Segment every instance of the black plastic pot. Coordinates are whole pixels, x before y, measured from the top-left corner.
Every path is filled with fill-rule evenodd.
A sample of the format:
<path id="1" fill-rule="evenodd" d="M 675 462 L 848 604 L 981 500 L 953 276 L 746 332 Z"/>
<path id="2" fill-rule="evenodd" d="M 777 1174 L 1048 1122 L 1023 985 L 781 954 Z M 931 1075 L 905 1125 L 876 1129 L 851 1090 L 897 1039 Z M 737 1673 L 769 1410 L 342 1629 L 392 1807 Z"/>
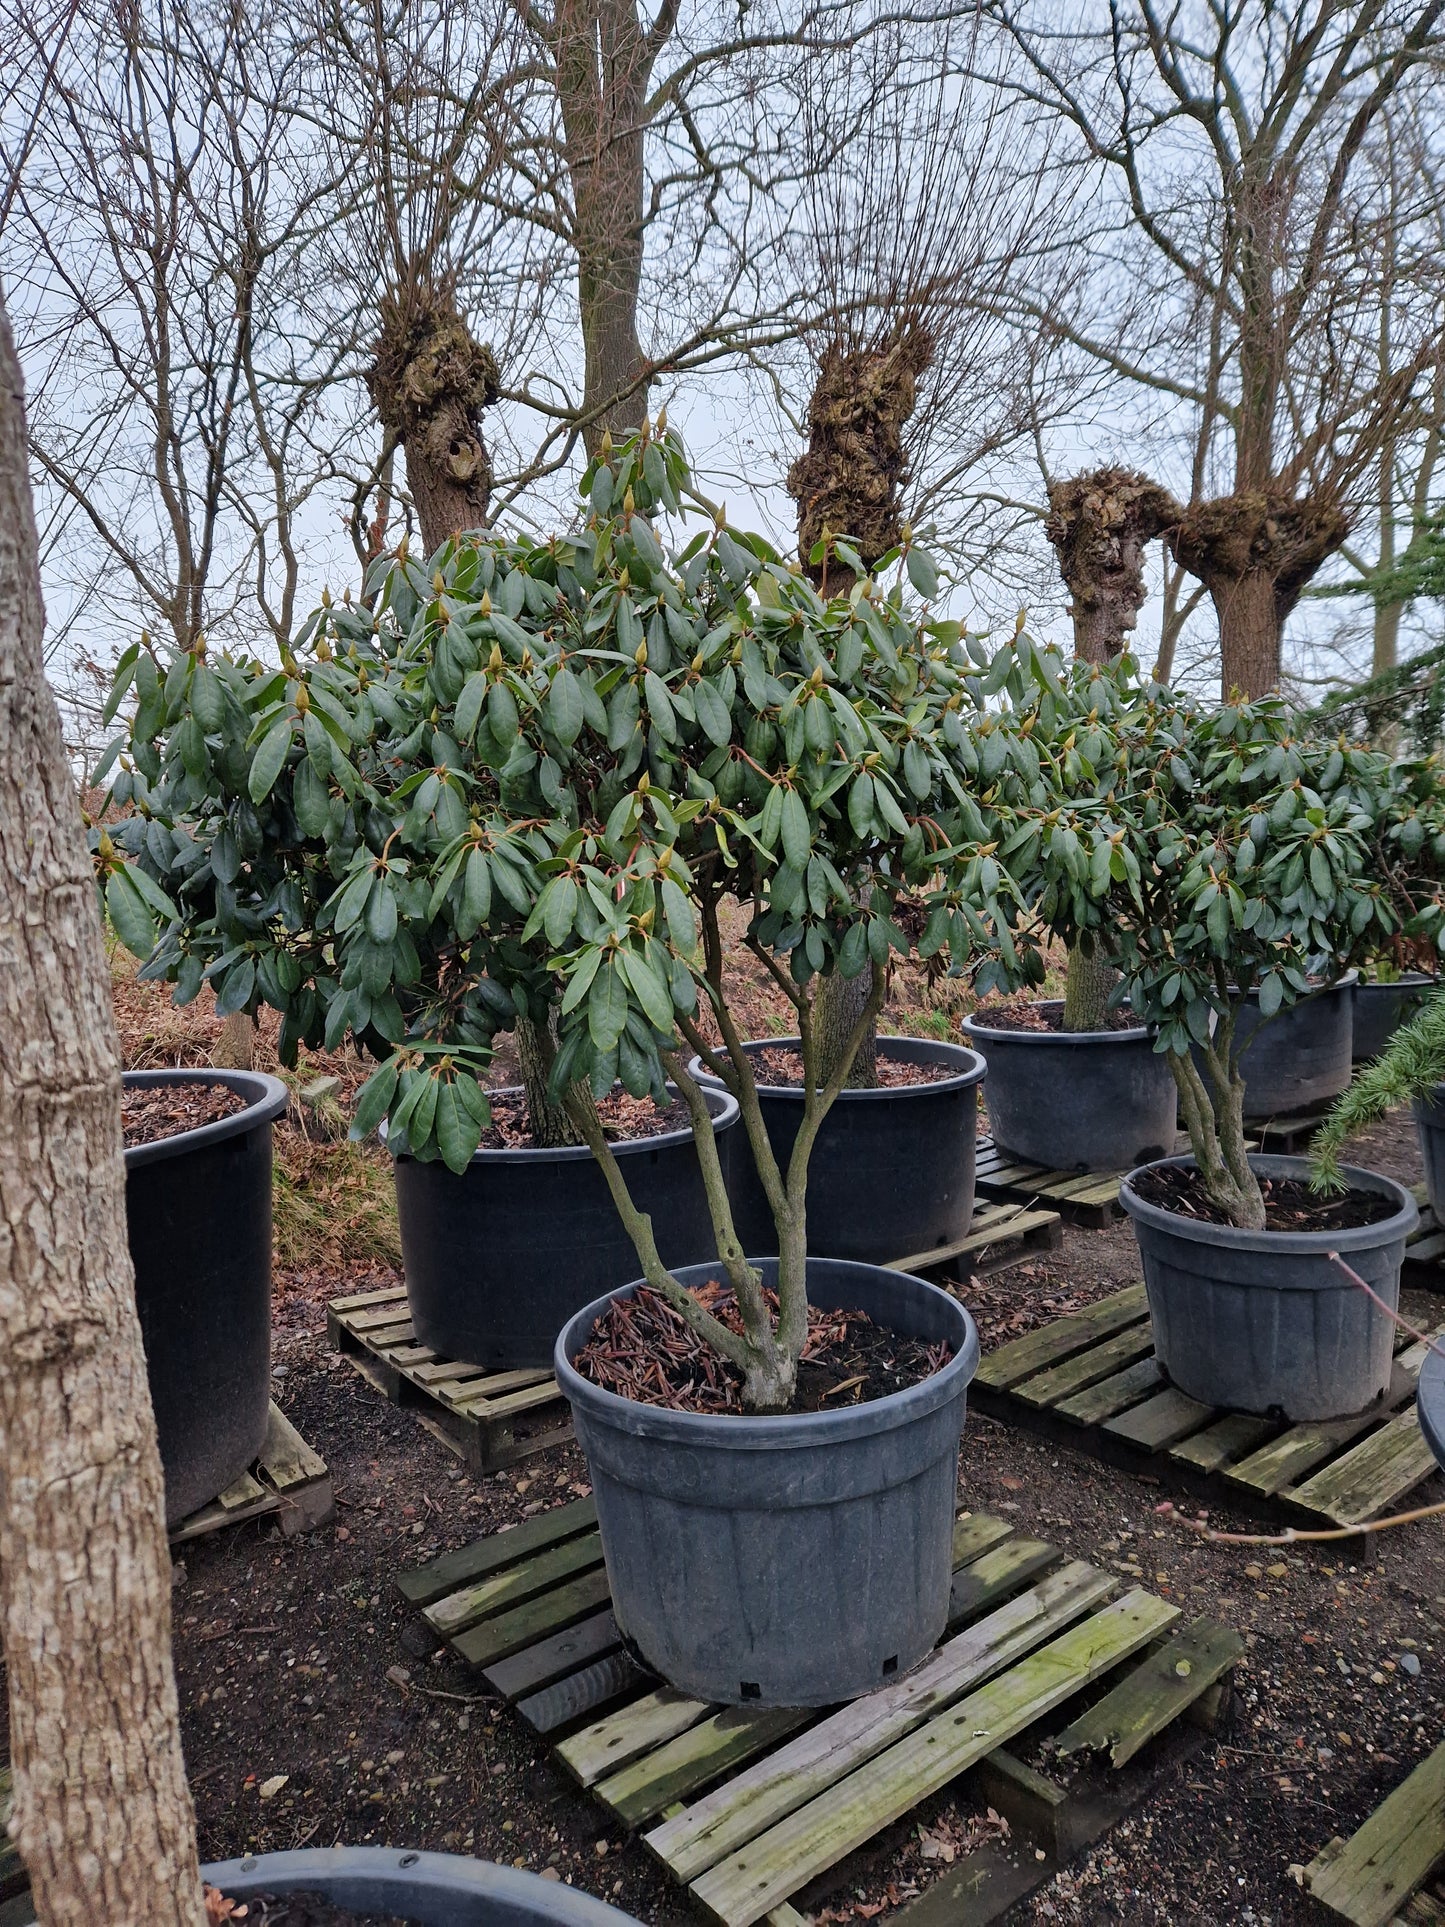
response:
<path id="1" fill-rule="evenodd" d="M 1445 1084 L 1436 1084 L 1428 1095 L 1415 1100 L 1412 1106 L 1422 1158 L 1429 1202 L 1438 1222 L 1445 1223 Z"/>
<path id="2" fill-rule="evenodd" d="M 942 1082 L 841 1092 L 819 1129 L 809 1164 L 806 1208 L 810 1254 L 880 1265 L 966 1237 L 974 1208 L 978 1089 L 987 1068 L 980 1054 L 960 1046 L 914 1038 L 890 1037 L 877 1040 L 880 1059 L 946 1065 L 955 1073 Z M 738 1235 L 748 1253 L 775 1253 L 778 1237 L 744 1130 L 738 1129 L 730 1192 Z M 802 1118 L 805 1100 L 799 1087 L 760 1085 L 760 1104 L 772 1148 L 784 1173 Z M 798 1044 L 796 1037 L 756 1040 L 743 1046 L 750 1053 Z M 717 1086 L 694 1058 L 691 1068 L 702 1082 Z"/>
<path id="3" fill-rule="evenodd" d="M 1358 981 L 1354 990 L 1352 1055 L 1356 1063 L 1371 1061 L 1382 1053 L 1396 1030 L 1419 1010 L 1436 984 L 1437 979 L 1420 972 L 1406 972 L 1393 982 Z"/>
<path id="4" fill-rule="evenodd" d="M 603 1299 L 579 1312 L 558 1338 L 555 1368 L 590 1469 L 616 1621 L 637 1652 L 672 1685 L 705 1701 L 770 1705 L 827 1705 L 862 1694 L 905 1672 L 928 1652 L 943 1631 L 948 1607 L 958 1445 L 980 1348 L 972 1319 L 956 1300 L 912 1275 L 827 1259 L 808 1260 L 810 1301 L 825 1308 L 861 1308 L 892 1332 L 951 1344 L 955 1356 L 939 1373 L 887 1398 L 829 1413 L 773 1417 L 702 1416 L 633 1402 L 582 1379 L 572 1364 L 608 1303 Z M 716 1266 L 681 1272 L 681 1283 L 698 1286 L 719 1275 Z M 776 1280 L 776 1259 L 758 1262 L 766 1283 Z"/>
<path id="5" fill-rule="evenodd" d="M 1261 1120 L 1288 1115 L 1328 1103 L 1347 1088 L 1352 1076 L 1354 995 L 1358 972 L 1351 970 L 1329 987 L 1314 992 L 1266 1020 L 1260 1016 L 1257 993 L 1250 991 L 1238 1016 L 1235 1036 L 1236 1058 L 1245 1083 L 1245 1116 Z M 1204 1075 L 1202 1055 L 1196 1050 L 1195 1059 Z"/>
<path id="6" fill-rule="evenodd" d="M 427 1927 L 542 1927 L 549 1922 L 565 1927 L 625 1927 L 633 1918 L 560 1882 L 549 1882 L 527 1872 L 451 1855 L 379 1848 L 339 1847 L 253 1855 L 203 1867 L 203 1878 L 228 1897 L 242 1902 L 264 1894 L 318 1893 L 336 1905 L 369 1915 L 403 1916 Z"/>
<path id="7" fill-rule="evenodd" d="M 1018 1158 L 1053 1170 L 1120 1171 L 1170 1154 L 1176 1135 L 1177 1091 L 1166 1057 L 1153 1050 L 1153 1031 L 1147 1027 L 1095 1032 L 1027 1031 L 991 1027 L 985 1013 L 965 1018 L 961 1027 L 987 1061 L 986 1103 L 995 1143 Z M 1062 1010 L 1062 1001 L 1045 1001 L 1037 1007 L 1048 1013 Z"/>
<path id="8" fill-rule="evenodd" d="M 257 1456 L 266 1435 L 270 1400 L 270 1331 L 273 1121 L 287 1108 L 287 1089 L 277 1078 L 244 1071 L 176 1069 L 125 1073 L 126 1088 L 181 1084 L 225 1085 L 249 1098 L 248 1108 L 212 1124 L 125 1151 L 128 1238 L 166 1486 L 166 1523 L 174 1525 L 232 1484 Z"/>
<path id="9" fill-rule="evenodd" d="M 1445 1471 L 1445 1355 L 1432 1351 L 1427 1357 L 1421 1369 L 1418 1385 L 1417 1415 L 1421 1429 L 1441 1469 Z"/>
<path id="10" fill-rule="evenodd" d="M 581 1306 L 637 1277 L 638 1256 L 613 1203 L 603 1172 L 584 1145 L 557 1149 L 478 1150 L 465 1174 L 400 1155 L 394 1167 L 408 1299 L 417 1341 L 451 1358 L 502 1370 L 547 1368 L 558 1331 Z M 613 1146 L 635 1205 L 650 1216 L 659 1252 L 670 1267 L 705 1261 L 717 1251 L 692 1132 L 688 1128 Z M 723 1173 L 728 1175 L 738 1116 L 737 1103 L 724 1092 L 708 1095 Z"/>
<path id="11" fill-rule="evenodd" d="M 1418 1211 L 1408 1191 L 1381 1174 L 1344 1166 L 1343 1175 L 1350 1187 L 1386 1197 L 1396 1208 L 1391 1216 L 1373 1225 L 1338 1231 L 1249 1231 L 1184 1217 L 1144 1201 L 1134 1188 L 1137 1171 L 1121 1184 L 1120 1199 L 1133 1221 L 1143 1263 L 1156 1355 L 1174 1386 L 1204 1404 L 1301 1421 L 1353 1415 L 1381 1397 L 1389 1385 L 1393 1346 L 1393 1322 L 1328 1259 L 1337 1251 L 1392 1310 L 1398 1305 L 1400 1271 L 1406 1240 L 1418 1223 Z M 1249 1160 L 1259 1176 L 1307 1178 L 1311 1167 L 1307 1158 L 1259 1156 Z M 1175 1158 L 1145 1168 L 1194 1167 L 1193 1158 Z"/>

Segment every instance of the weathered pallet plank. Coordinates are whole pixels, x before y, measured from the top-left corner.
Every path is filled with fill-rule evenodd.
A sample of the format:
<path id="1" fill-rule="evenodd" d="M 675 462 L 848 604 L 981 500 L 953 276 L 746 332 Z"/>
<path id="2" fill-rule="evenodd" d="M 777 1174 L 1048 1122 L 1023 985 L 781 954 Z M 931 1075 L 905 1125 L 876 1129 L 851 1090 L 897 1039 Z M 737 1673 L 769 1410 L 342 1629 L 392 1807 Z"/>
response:
<path id="1" fill-rule="evenodd" d="M 1210 1422 L 1216 1415 L 1214 1408 L 1200 1403 L 1171 1386 L 1160 1391 L 1140 1405 L 1106 1421 L 1102 1429 L 1112 1436 L 1150 1451 L 1164 1451 Z"/>
<path id="2" fill-rule="evenodd" d="M 545 1736 L 566 1728 L 650 1684 L 651 1676 L 620 1648 L 532 1694 L 515 1701 L 517 1713 L 537 1732 Z"/>
<path id="3" fill-rule="evenodd" d="M 914 1252 L 890 1262 L 887 1268 L 908 1272 L 925 1272 L 946 1265 L 957 1267 L 959 1259 L 970 1259 L 983 1252 L 992 1253 L 992 1261 L 982 1265 L 984 1270 L 1002 1269 L 1037 1251 L 1056 1249 L 1061 1242 L 1062 1226 L 1058 1211 L 1043 1209 L 1030 1210 L 1014 1204 L 978 1206 L 965 1236 L 946 1244 Z M 976 1269 L 970 1263 L 963 1270 Z M 1008 1247 L 1004 1253 L 996 1247 Z"/>
<path id="4" fill-rule="evenodd" d="M 1241 1457 L 1278 1432 L 1280 1428 L 1278 1420 L 1237 1413 L 1227 1415 L 1169 1448 L 1171 1459 L 1203 1471 L 1211 1471 Z"/>
<path id="5" fill-rule="evenodd" d="M 470 1583 L 477 1581 L 557 1542 L 596 1528 L 596 1502 L 590 1497 L 544 1511 L 514 1527 L 487 1535 L 414 1571 L 401 1574 L 394 1584 L 406 1603 L 418 1608 L 427 1606 Z"/>
<path id="6" fill-rule="evenodd" d="M 976 1179 L 980 1195 L 1005 1197 L 1028 1203 L 1043 1201 L 1076 1223 L 1097 1228 L 1114 1222 L 1120 1214 L 1118 1195 L 1122 1172 L 1082 1172 L 1048 1168 L 1007 1156 L 988 1138 L 978 1140 Z"/>
<path id="7" fill-rule="evenodd" d="M 1076 1424 L 1084 1426 L 1098 1424 L 1137 1404 L 1146 1396 L 1164 1384 L 1164 1375 L 1151 1349 L 1148 1356 L 1139 1359 L 1136 1363 L 1065 1399 L 1060 1400 L 1054 1408 L 1061 1416 Z"/>
<path id="8" fill-rule="evenodd" d="M 1031 1405 L 1052 1406 L 1153 1353 L 1152 1332 L 1147 1322 L 1136 1325 L 1017 1384 L 1012 1388 L 1014 1396 Z"/>
<path id="9" fill-rule="evenodd" d="M 1304 1424 L 1287 1429 L 1281 1436 L 1224 1471 L 1228 1482 L 1253 1492 L 1272 1495 L 1302 1482 L 1305 1475 L 1336 1456 L 1344 1447 L 1374 1429 L 1382 1419 L 1414 1396 L 1419 1371 L 1426 1355 L 1426 1348 L 1416 1343 L 1395 1358 L 1390 1388 L 1384 1399 L 1364 1413 L 1347 1419 Z"/>
<path id="10" fill-rule="evenodd" d="M 1005 1669 L 1103 1600 L 1115 1586 L 1109 1577 L 1073 1560 L 1039 1584 L 944 1643 L 927 1663 L 904 1680 L 843 1708 L 647 1835 L 644 1844 L 686 1883 L 932 1718 L 950 1703 Z M 773 1898 L 786 1898 L 792 1887 Z"/>
<path id="11" fill-rule="evenodd" d="M 1342 1526 L 1358 1524 L 1389 1508 L 1437 1469 L 1435 1457 L 1421 1430 L 1413 1406 L 1300 1486 L 1286 1488 L 1285 1497 L 1311 1512 L 1322 1514 Z"/>
<path id="12" fill-rule="evenodd" d="M 713 1713 L 706 1719 L 621 1770 L 597 1782 L 593 1794 L 624 1823 L 633 1827 L 665 1811 L 732 1767 L 743 1764 L 819 1717 L 811 1709 L 758 1709 L 728 1706 Z"/>
<path id="13" fill-rule="evenodd" d="M 584 1787 L 625 1766 L 655 1746 L 663 1744 L 702 1720 L 712 1709 L 709 1703 L 692 1698 L 668 1686 L 652 1689 L 615 1714 L 592 1723 L 560 1744 L 556 1750 L 560 1760 Z"/>
<path id="14" fill-rule="evenodd" d="M 502 1697 L 516 1702 L 621 1648 L 621 1636 L 610 1607 L 483 1668 L 483 1677 Z"/>
<path id="15" fill-rule="evenodd" d="M 1233 1667 L 1245 1649 L 1243 1639 L 1231 1629 L 1204 1619 L 1184 1627 L 1130 1670 L 1126 1677 L 1076 1720 L 1060 1737 L 1056 1748 L 1063 1757 L 1079 1751 L 1108 1749 L 1114 1767 L 1122 1766 Z"/>
<path id="16" fill-rule="evenodd" d="M 698 1878 L 689 1891 L 723 1927 L 749 1927 L 768 1911 L 974 1763 L 1122 1662 L 1176 1619 L 1179 1609 L 1137 1590 L 1056 1638 L 856 1770 Z"/>
<path id="17" fill-rule="evenodd" d="M 445 1596 L 424 1609 L 423 1616 L 438 1636 L 449 1639 L 469 1626 L 555 1587 L 560 1581 L 602 1564 L 601 1536 L 594 1530 L 537 1552 L 533 1556 Z"/>
<path id="18" fill-rule="evenodd" d="M 1055 1321 L 991 1351 L 982 1360 L 974 1383 L 1004 1390 L 1062 1360 L 1149 1317 L 1144 1285 L 1140 1283 L 1100 1300 L 1084 1310 Z"/>
<path id="19" fill-rule="evenodd" d="M 567 1627 L 611 1601 L 605 1567 L 600 1567 L 463 1632 L 452 1640 L 452 1650 L 467 1664 L 480 1669 L 521 1651 L 525 1647 Z"/>
<path id="20" fill-rule="evenodd" d="M 1445 1855 L 1445 1745 L 1428 1756 L 1337 1851 L 1317 1858 L 1305 1871 L 1304 1884 L 1315 1900 L 1354 1927 L 1386 1927 Z"/>

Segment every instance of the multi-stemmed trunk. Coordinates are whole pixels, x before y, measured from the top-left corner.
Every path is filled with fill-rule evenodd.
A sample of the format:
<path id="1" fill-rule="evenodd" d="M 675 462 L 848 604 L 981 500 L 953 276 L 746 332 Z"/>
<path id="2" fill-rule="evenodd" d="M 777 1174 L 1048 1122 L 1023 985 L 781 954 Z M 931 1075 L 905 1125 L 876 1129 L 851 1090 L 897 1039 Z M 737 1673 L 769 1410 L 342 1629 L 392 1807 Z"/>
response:
<path id="1" fill-rule="evenodd" d="M 1179 1093 L 1180 1104 L 1193 1153 L 1207 1194 L 1230 1224 L 1254 1231 L 1265 1227 L 1265 1210 L 1258 1180 L 1249 1162 L 1244 1120 L 1245 1084 L 1233 1055 L 1237 1010 L 1232 1001 L 1228 1011 L 1217 1018 L 1212 1038 L 1200 1048 L 1206 1068 L 1203 1075 L 1189 1052 L 1170 1054 L 1168 1060 Z"/>
<path id="2" fill-rule="evenodd" d="M 21 381 L 5 310 L 0 304 L 0 945 L 7 961 L 0 980 L 0 1409 L 6 1472 L 0 1484 L 0 1579 L 15 1791 L 14 1836 L 30 1876 L 38 1918 L 53 1927 L 89 1927 L 97 1921 L 200 1927 L 203 1917 L 193 1810 L 186 1782 L 171 1654 L 171 1568 L 164 1524 L 163 1482 L 128 1253 L 120 1116 L 120 1068 L 95 888 L 59 718 L 42 670 L 42 612 Z"/>

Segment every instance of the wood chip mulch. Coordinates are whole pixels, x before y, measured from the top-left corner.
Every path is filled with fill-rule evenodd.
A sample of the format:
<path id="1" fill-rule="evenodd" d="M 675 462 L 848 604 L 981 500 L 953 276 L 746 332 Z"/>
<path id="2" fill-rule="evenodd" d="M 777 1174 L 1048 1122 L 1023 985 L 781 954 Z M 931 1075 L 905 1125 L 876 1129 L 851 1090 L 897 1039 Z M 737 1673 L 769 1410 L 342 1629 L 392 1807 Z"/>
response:
<path id="1" fill-rule="evenodd" d="M 629 1299 L 614 1299 L 574 1364 L 579 1372 L 596 1384 L 623 1397 L 669 1409 L 709 1415 L 743 1415 L 741 1373 L 702 1339 L 661 1295 L 645 1287 Z M 808 1334 L 801 1357 L 793 1412 L 824 1411 L 877 1399 L 921 1381 L 948 1364 L 953 1352 L 945 1342 L 933 1345 L 886 1331 L 861 1310 L 822 1310 L 810 1304 Z M 742 1321 L 731 1290 L 714 1280 L 693 1293 L 700 1304 L 732 1331 L 742 1332 Z M 769 1290 L 764 1295 L 771 1316 L 777 1318 L 777 1295 Z"/>
<path id="2" fill-rule="evenodd" d="M 190 1082 L 126 1089 L 122 1106 L 124 1141 L 126 1149 L 152 1143 L 220 1121 L 246 1108 L 249 1099 L 226 1085 Z"/>

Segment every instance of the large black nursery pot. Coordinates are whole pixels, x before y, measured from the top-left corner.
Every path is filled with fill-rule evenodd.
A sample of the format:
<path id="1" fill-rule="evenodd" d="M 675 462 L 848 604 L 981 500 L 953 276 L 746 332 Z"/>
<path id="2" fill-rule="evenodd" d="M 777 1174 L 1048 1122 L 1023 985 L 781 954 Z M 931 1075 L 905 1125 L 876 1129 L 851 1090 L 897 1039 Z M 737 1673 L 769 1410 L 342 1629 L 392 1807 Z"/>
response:
<path id="1" fill-rule="evenodd" d="M 1372 1225 L 1333 1231 L 1250 1231 L 1171 1213 L 1137 1195 L 1134 1172 L 1121 1184 L 1120 1201 L 1133 1220 L 1144 1270 L 1156 1355 L 1174 1386 L 1207 1405 L 1302 1422 L 1358 1414 L 1383 1395 L 1391 1379 L 1393 1322 L 1329 1260 L 1336 1251 L 1392 1311 L 1397 1307 L 1404 1245 L 1418 1223 L 1418 1211 L 1407 1190 L 1381 1174 L 1344 1166 L 1346 1184 L 1389 1200 L 1393 1213 Z M 1308 1179 L 1311 1168 L 1307 1158 L 1255 1155 L 1249 1162 L 1259 1177 Z M 1144 1168 L 1195 1167 L 1193 1158 L 1174 1158 Z"/>
<path id="2" fill-rule="evenodd" d="M 1445 1223 L 1445 1083 L 1435 1085 L 1426 1095 L 1414 1100 L 1412 1107 L 1424 1168 L 1426 1185 L 1430 1206 L 1438 1222 Z"/>
<path id="3" fill-rule="evenodd" d="M 585 1145 L 550 1149 L 480 1149 L 461 1175 L 442 1164 L 398 1155 L 394 1167 L 408 1301 L 417 1341 L 445 1356 L 500 1370 L 548 1368 L 558 1332 L 581 1306 L 635 1278 L 638 1261 L 599 1166 Z M 693 1132 L 688 1128 L 612 1145 L 633 1201 L 650 1218 L 661 1257 L 671 1266 L 705 1261 L 717 1253 Z M 720 1092 L 706 1094 L 724 1174 L 728 1175 L 739 1112 L 735 1100 Z"/>
<path id="4" fill-rule="evenodd" d="M 1355 1063 L 1371 1062 L 1382 1053 L 1397 1029 L 1417 1013 L 1437 983 L 1436 979 L 1421 972 L 1409 971 L 1390 982 L 1358 981 L 1354 986 L 1352 1055 Z"/>
<path id="5" fill-rule="evenodd" d="M 583 1927 L 625 1927 L 634 1919 L 589 1895 L 529 1873 L 448 1854 L 365 1847 L 335 1847 L 254 1855 L 202 1867 L 203 1878 L 228 1898 L 243 1902 L 267 1894 L 316 1894 L 363 1917 L 403 1917 L 424 1927 Z"/>
<path id="6" fill-rule="evenodd" d="M 1314 992 L 1265 1019 L 1260 1014 L 1257 991 L 1247 992 L 1237 1018 L 1235 1036 L 1236 1062 L 1246 1085 L 1245 1105 L 1248 1118 L 1264 1120 L 1308 1110 L 1331 1102 L 1347 1088 L 1352 1077 L 1355 995 L 1358 973 L 1352 969 L 1331 985 Z M 1200 1051 L 1193 1052 L 1202 1075 L 1206 1075 Z"/>
<path id="7" fill-rule="evenodd" d="M 878 1039 L 879 1059 L 945 1066 L 951 1074 L 938 1082 L 841 1092 L 818 1130 L 809 1164 L 806 1201 L 809 1253 L 866 1264 L 883 1264 L 953 1242 L 967 1235 L 974 1208 L 978 1089 L 987 1071 L 983 1057 L 968 1048 L 925 1039 L 890 1037 Z M 737 1234 L 748 1253 L 774 1253 L 778 1236 L 743 1127 L 739 1128 L 732 1172 L 732 1205 Z M 759 1085 L 758 1096 L 771 1147 L 785 1175 L 805 1105 L 801 1087 Z M 748 1053 L 798 1046 L 796 1036 L 746 1042 Z M 721 1088 L 695 1058 L 690 1068 L 703 1084 Z"/>
<path id="8" fill-rule="evenodd" d="M 166 1069 L 124 1073 L 126 1089 L 181 1084 L 224 1085 L 248 1098 L 247 1108 L 225 1119 L 125 1151 L 128 1239 L 166 1487 L 166 1523 L 174 1525 L 234 1483 L 257 1456 L 266 1436 L 270 1399 L 270 1318 L 272 1235 L 272 1126 L 289 1101 L 285 1086 L 275 1077 L 244 1071 Z"/>
<path id="9" fill-rule="evenodd" d="M 680 1691 L 711 1702 L 825 1706 L 865 1693 L 908 1671 L 940 1638 L 948 1611 L 958 1447 L 980 1344 L 971 1317 L 956 1300 L 915 1276 L 843 1261 L 808 1259 L 808 1293 L 817 1307 L 862 1309 L 891 1332 L 951 1345 L 954 1356 L 941 1371 L 899 1393 L 833 1412 L 763 1417 L 698 1415 L 625 1399 L 583 1378 L 572 1365 L 607 1306 L 605 1298 L 579 1312 L 558 1338 L 555 1366 L 592 1479 L 615 1617 L 624 1637 L 647 1663 Z M 676 1273 L 683 1286 L 699 1286 L 721 1275 L 714 1264 Z M 776 1282 L 777 1260 L 756 1261 L 766 1284 Z"/>
<path id="10" fill-rule="evenodd" d="M 989 1026 L 987 1010 L 964 1019 L 962 1028 L 987 1061 L 986 1105 L 995 1143 L 1019 1159 L 1064 1171 L 1120 1171 L 1171 1153 L 1176 1135 L 1177 1092 L 1167 1058 L 1153 1049 L 1153 1029 L 1143 1026 L 1107 1031 L 1026 1031 Z M 1045 1013 L 1061 1012 L 1062 1001 L 1046 1001 L 1036 1006 Z"/>
<path id="11" fill-rule="evenodd" d="M 1422 1431 L 1441 1469 L 1445 1471 L 1445 1353 L 1432 1350 L 1423 1364 L 1418 1381 L 1417 1416 Z"/>

